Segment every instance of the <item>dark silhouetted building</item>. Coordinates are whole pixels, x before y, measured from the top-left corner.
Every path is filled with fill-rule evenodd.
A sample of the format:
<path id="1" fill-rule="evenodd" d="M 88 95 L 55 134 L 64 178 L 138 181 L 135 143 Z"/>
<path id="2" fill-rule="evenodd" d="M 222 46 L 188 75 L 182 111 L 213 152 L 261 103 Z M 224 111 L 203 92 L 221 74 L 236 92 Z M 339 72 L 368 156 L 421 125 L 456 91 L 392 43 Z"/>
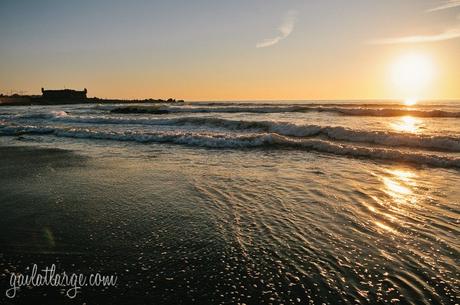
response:
<path id="1" fill-rule="evenodd" d="M 42 93 L 42 97 L 48 99 L 86 99 L 87 97 L 87 91 L 86 87 L 83 91 L 74 90 L 70 89 L 52 90 L 46 90 L 43 88 L 41 89 Z"/>

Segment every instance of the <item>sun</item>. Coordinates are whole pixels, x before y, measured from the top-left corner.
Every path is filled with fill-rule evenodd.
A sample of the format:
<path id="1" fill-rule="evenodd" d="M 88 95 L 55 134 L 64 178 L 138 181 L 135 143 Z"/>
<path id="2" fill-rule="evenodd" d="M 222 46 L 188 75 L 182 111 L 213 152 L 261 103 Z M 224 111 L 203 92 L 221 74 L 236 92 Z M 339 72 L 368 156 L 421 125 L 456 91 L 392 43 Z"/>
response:
<path id="1" fill-rule="evenodd" d="M 434 76 L 434 64 L 432 59 L 429 55 L 422 53 L 408 53 L 401 56 L 395 60 L 391 67 L 391 79 L 396 91 L 405 99 L 405 104 L 409 106 L 415 104 L 417 100 L 416 96 L 421 96 L 431 84 Z"/>
<path id="2" fill-rule="evenodd" d="M 409 98 L 406 98 L 404 101 L 404 105 L 409 106 L 413 106 L 417 104 L 418 100 L 417 98 L 413 97 Z"/>
<path id="3" fill-rule="evenodd" d="M 395 85 L 405 88 L 407 90 L 418 90 L 423 89 L 423 87 L 429 84 L 433 77 L 433 72 L 434 70 L 432 60 L 429 56 L 424 54 L 418 53 L 414 53 L 410 54 L 406 54 L 397 59 L 394 63 L 392 69 L 392 78 Z"/>

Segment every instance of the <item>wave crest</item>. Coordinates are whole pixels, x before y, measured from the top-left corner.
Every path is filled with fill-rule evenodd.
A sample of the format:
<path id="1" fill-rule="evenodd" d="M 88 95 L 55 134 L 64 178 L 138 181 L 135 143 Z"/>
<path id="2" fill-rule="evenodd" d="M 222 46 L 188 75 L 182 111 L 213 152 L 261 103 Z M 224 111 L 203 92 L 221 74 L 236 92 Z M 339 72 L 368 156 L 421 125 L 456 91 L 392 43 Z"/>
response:
<path id="1" fill-rule="evenodd" d="M 160 106 L 156 105 L 154 106 L 128 106 L 116 107 L 110 111 L 114 113 L 126 113 L 124 114 L 135 113 L 166 114 L 171 113 L 274 113 L 297 112 L 323 112 L 334 113 L 346 116 L 361 116 L 384 117 L 412 116 L 416 117 L 433 118 L 460 118 L 460 112 L 440 110 L 439 109 L 431 110 L 427 110 L 400 108 L 380 108 L 360 107 L 356 108 L 344 107 L 312 106 L 297 105 L 279 106 L 253 106 L 241 106 L 243 105 L 235 106 Z"/>
<path id="2" fill-rule="evenodd" d="M 460 138 L 449 136 L 436 136 L 422 135 L 384 131 L 371 131 L 359 130 L 338 126 L 302 125 L 279 121 L 241 121 L 218 118 L 202 117 L 186 117 L 163 119 L 135 118 L 113 118 L 58 116 L 53 116 L 52 120 L 70 123 L 101 124 L 120 124 L 143 125 L 192 125 L 208 127 L 212 128 L 216 127 L 239 131 L 255 131 L 273 133 L 285 136 L 300 137 L 308 137 L 321 136 L 331 140 L 351 142 L 367 143 L 395 147 L 409 147 L 445 151 L 460 152 Z"/>
<path id="3" fill-rule="evenodd" d="M 275 148 L 280 147 L 293 148 L 345 156 L 379 159 L 450 168 L 460 168 L 460 158 L 448 156 L 442 156 L 418 152 L 410 152 L 387 148 L 365 147 L 333 142 L 321 139 L 308 139 L 285 136 L 275 133 L 262 133 L 242 135 L 236 135 L 209 133 L 177 132 L 160 132 L 148 133 L 126 132 L 115 132 L 101 131 L 82 128 L 62 128 L 0 125 L 0 135 L 41 134 L 50 134 L 59 137 L 124 141 L 131 141 L 143 143 L 157 142 L 164 143 L 171 143 L 212 148 L 235 148 L 268 147 Z"/>

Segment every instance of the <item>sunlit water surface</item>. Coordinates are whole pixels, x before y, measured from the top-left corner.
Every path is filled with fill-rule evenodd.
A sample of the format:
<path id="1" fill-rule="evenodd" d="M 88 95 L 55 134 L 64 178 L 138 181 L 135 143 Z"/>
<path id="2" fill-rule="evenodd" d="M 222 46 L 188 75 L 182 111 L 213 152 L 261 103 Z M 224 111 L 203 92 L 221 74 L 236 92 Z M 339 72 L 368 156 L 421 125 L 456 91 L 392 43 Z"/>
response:
<path id="1" fill-rule="evenodd" d="M 119 277 L 119 286 L 105 291 L 86 289 L 80 300 L 93 296 L 102 302 L 123 303 L 128 299 L 136 302 L 217 304 L 222 303 L 327 304 L 455 304 L 459 302 L 460 171 L 457 167 L 431 161 L 426 155 L 455 161 L 460 151 L 454 144 L 460 135 L 457 118 L 344 116 L 322 112 L 292 113 L 210 113 L 154 115 L 144 114 L 115 115 L 93 107 L 68 106 L 59 108 L 33 107 L 34 113 L 49 113 L 50 109 L 67 112 L 42 119 L 10 117 L 12 113 L 24 115 L 25 110 L 5 107 L 4 124 L 10 126 L 31 126 L 63 128 L 70 133 L 83 128 L 100 133 L 95 137 L 35 133 L 9 134 L 1 137 L 2 145 L 65 148 L 77 154 L 46 158 L 24 166 L 31 169 L 11 177 L 1 177 L 0 202 L 2 206 L 1 263 L 6 268 L 22 271 L 29 262 L 48 263 L 57 261 L 68 271 L 116 273 Z M 245 130 L 221 125 L 181 123 L 166 125 L 72 122 L 71 116 L 101 119 L 106 118 L 152 120 L 194 116 L 236 121 L 263 121 L 288 122 L 300 125 L 340 126 L 354 130 L 379 131 L 429 137 L 449 136 L 455 142 L 422 142 L 432 147 L 398 146 L 397 137 L 388 142 L 356 141 L 344 138 L 335 140 L 319 134 L 321 140 L 418 154 L 414 162 L 402 162 L 397 159 L 362 156 L 288 146 L 246 146 L 237 141 L 244 135 L 264 132 L 252 127 Z M 181 141 L 139 141 L 115 137 L 125 133 L 138 134 L 183 132 Z M 218 134 L 235 145 L 204 145 L 203 137 L 187 138 L 191 134 L 212 137 Z"/>

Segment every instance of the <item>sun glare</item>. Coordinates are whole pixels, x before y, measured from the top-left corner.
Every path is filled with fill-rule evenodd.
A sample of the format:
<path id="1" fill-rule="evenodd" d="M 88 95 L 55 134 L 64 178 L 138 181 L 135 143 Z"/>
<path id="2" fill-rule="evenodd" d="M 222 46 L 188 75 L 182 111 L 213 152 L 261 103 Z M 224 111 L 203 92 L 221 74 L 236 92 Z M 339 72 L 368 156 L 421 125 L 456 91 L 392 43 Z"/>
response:
<path id="1" fill-rule="evenodd" d="M 391 79 L 395 88 L 405 99 L 404 104 L 408 106 L 416 105 L 417 99 L 413 96 L 419 96 L 429 87 L 433 79 L 434 73 L 434 65 L 432 59 L 428 55 L 420 53 L 410 53 L 402 56 L 395 61 L 391 67 Z"/>
<path id="2" fill-rule="evenodd" d="M 404 100 L 404 104 L 407 106 L 412 106 L 416 104 L 417 103 L 417 99 L 415 98 L 408 98 Z"/>
<path id="3" fill-rule="evenodd" d="M 394 130 L 403 132 L 414 133 L 418 133 L 423 126 L 423 125 L 420 119 L 410 116 L 405 116 L 400 118 L 399 118 L 395 121 L 390 123 L 390 125 Z"/>

